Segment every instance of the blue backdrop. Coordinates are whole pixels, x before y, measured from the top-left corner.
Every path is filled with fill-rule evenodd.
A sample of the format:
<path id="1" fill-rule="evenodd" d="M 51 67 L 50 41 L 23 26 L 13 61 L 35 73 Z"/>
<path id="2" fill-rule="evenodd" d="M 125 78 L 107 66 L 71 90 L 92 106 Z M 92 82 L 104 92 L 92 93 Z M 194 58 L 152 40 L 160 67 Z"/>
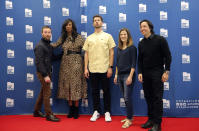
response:
<path id="1" fill-rule="evenodd" d="M 40 89 L 40 84 L 36 76 L 35 70 L 33 49 L 41 37 L 41 27 L 44 25 L 50 25 L 52 28 L 52 41 L 55 42 L 60 35 L 62 24 L 66 18 L 70 18 L 74 20 L 77 26 L 79 33 L 86 38 L 89 35 L 94 31 L 92 24 L 92 17 L 99 13 L 104 19 L 103 29 L 114 37 L 115 42 L 117 43 L 119 30 L 124 27 L 128 28 L 131 32 L 136 48 L 142 36 L 139 31 L 139 21 L 143 19 L 147 19 L 151 20 L 155 27 L 155 32 L 165 37 L 168 41 L 172 55 L 172 61 L 170 77 L 169 81 L 164 84 L 165 91 L 163 100 L 164 104 L 164 116 L 173 117 L 199 117 L 199 92 L 198 83 L 199 74 L 197 70 L 199 66 L 199 62 L 196 58 L 198 57 L 197 30 L 199 21 L 198 16 L 199 11 L 198 7 L 199 1 L 195 0 L 27 0 L 1 0 L 0 5 L 0 64 L 0 115 L 23 114 L 32 113 L 34 105 Z M 56 99 L 56 94 L 58 82 L 59 62 L 55 62 L 54 66 L 52 90 L 53 91 L 51 100 L 52 108 L 55 113 L 66 113 L 68 110 L 67 103 L 63 100 Z M 136 81 L 133 95 L 134 111 L 135 115 L 140 116 L 146 115 L 146 104 L 143 95 L 142 85 Z M 124 102 L 121 95 L 120 90 L 117 86 L 113 84 L 113 77 L 111 81 L 112 115 L 125 115 Z M 92 105 L 90 87 L 88 89 L 89 97 L 89 101 L 88 105 L 81 105 L 80 113 L 84 114 L 88 114 L 92 113 Z M 59 52 L 58 48 L 55 52 Z"/>

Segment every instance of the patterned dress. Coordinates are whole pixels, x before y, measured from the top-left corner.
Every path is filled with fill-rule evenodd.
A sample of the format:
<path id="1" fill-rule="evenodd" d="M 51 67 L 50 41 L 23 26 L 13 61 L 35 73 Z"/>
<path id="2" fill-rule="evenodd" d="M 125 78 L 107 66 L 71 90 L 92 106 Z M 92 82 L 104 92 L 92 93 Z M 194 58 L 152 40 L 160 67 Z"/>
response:
<path id="1" fill-rule="evenodd" d="M 86 98 L 87 96 L 87 85 L 86 80 L 84 76 L 83 69 L 84 69 L 83 65 L 83 61 L 81 55 L 79 54 L 68 54 L 67 56 L 67 51 L 69 50 L 71 51 L 80 52 L 82 48 L 84 43 L 84 39 L 80 36 L 82 35 L 78 35 L 74 42 L 72 42 L 72 37 L 68 37 L 64 43 L 62 44 L 62 48 L 64 52 L 64 54 L 63 54 L 60 66 L 59 77 L 58 88 L 58 92 L 57 94 L 58 98 L 75 101 L 79 100 L 82 98 Z M 57 46 L 61 45 L 62 40 L 60 37 L 59 39 L 56 43 L 52 44 L 53 47 L 57 47 Z"/>

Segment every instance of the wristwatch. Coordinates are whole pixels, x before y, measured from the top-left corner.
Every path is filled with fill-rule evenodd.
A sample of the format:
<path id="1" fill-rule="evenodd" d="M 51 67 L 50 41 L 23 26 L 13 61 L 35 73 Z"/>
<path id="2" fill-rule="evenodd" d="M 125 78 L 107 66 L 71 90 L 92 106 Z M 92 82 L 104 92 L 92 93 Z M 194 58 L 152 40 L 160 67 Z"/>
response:
<path id="1" fill-rule="evenodd" d="M 109 68 L 113 68 L 113 66 L 109 66 Z"/>
<path id="2" fill-rule="evenodd" d="M 169 75 L 170 71 L 166 70 L 165 73 Z"/>

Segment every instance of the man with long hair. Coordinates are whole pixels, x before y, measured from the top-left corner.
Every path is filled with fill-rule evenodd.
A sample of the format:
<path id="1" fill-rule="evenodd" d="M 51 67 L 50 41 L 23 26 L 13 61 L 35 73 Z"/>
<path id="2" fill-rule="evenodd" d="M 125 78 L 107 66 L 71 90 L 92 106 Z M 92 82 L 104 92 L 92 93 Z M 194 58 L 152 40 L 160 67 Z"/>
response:
<path id="1" fill-rule="evenodd" d="M 161 131 L 161 126 L 163 110 L 163 100 L 162 102 L 163 94 L 163 82 L 167 81 L 169 77 L 170 66 L 171 62 L 171 55 L 168 44 L 165 38 L 161 36 L 154 34 L 153 28 L 153 24 L 148 20 L 142 20 L 140 23 L 140 31 L 144 37 L 139 43 L 138 48 L 139 52 L 138 57 L 138 79 L 143 85 L 144 95 L 147 103 L 148 109 L 148 120 L 144 125 L 143 123 L 142 128 L 152 128 L 148 130 L 151 131 Z"/>

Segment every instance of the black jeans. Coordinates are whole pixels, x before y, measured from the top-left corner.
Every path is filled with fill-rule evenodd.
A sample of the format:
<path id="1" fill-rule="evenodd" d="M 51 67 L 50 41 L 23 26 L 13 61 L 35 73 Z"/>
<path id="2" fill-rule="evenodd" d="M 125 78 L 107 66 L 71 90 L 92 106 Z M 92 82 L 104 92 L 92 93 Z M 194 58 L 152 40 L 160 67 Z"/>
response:
<path id="1" fill-rule="evenodd" d="M 96 110 L 99 112 L 101 112 L 100 107 L 100 89 L 99 85 L 101 84 L 102 90 L 103 90 L 104 110 L 106 112 L 110 112 L 110 106 L 111 98 L 110 93 L 109 78 L 107 78 L 107 73 L 92 73 L 90 72 L 91 85 L 92 91 L 93 104 L 93 108 L 94 112 Z"/>
<path id="2" fill-rule="evenodd" d="M 163 94 L 163 81 L 162 83 L 161 79 L 163 72 L 159 71 L 149 71 L 144 73 L 143 74 L 143 83 L 144 95 L 147 103 L 148 109 L 148 116 L 150 121 L 151 119 L 154 123 L 161 124 L 162 120 L 163 110 L 163 100 L 162 102 Z"/>

